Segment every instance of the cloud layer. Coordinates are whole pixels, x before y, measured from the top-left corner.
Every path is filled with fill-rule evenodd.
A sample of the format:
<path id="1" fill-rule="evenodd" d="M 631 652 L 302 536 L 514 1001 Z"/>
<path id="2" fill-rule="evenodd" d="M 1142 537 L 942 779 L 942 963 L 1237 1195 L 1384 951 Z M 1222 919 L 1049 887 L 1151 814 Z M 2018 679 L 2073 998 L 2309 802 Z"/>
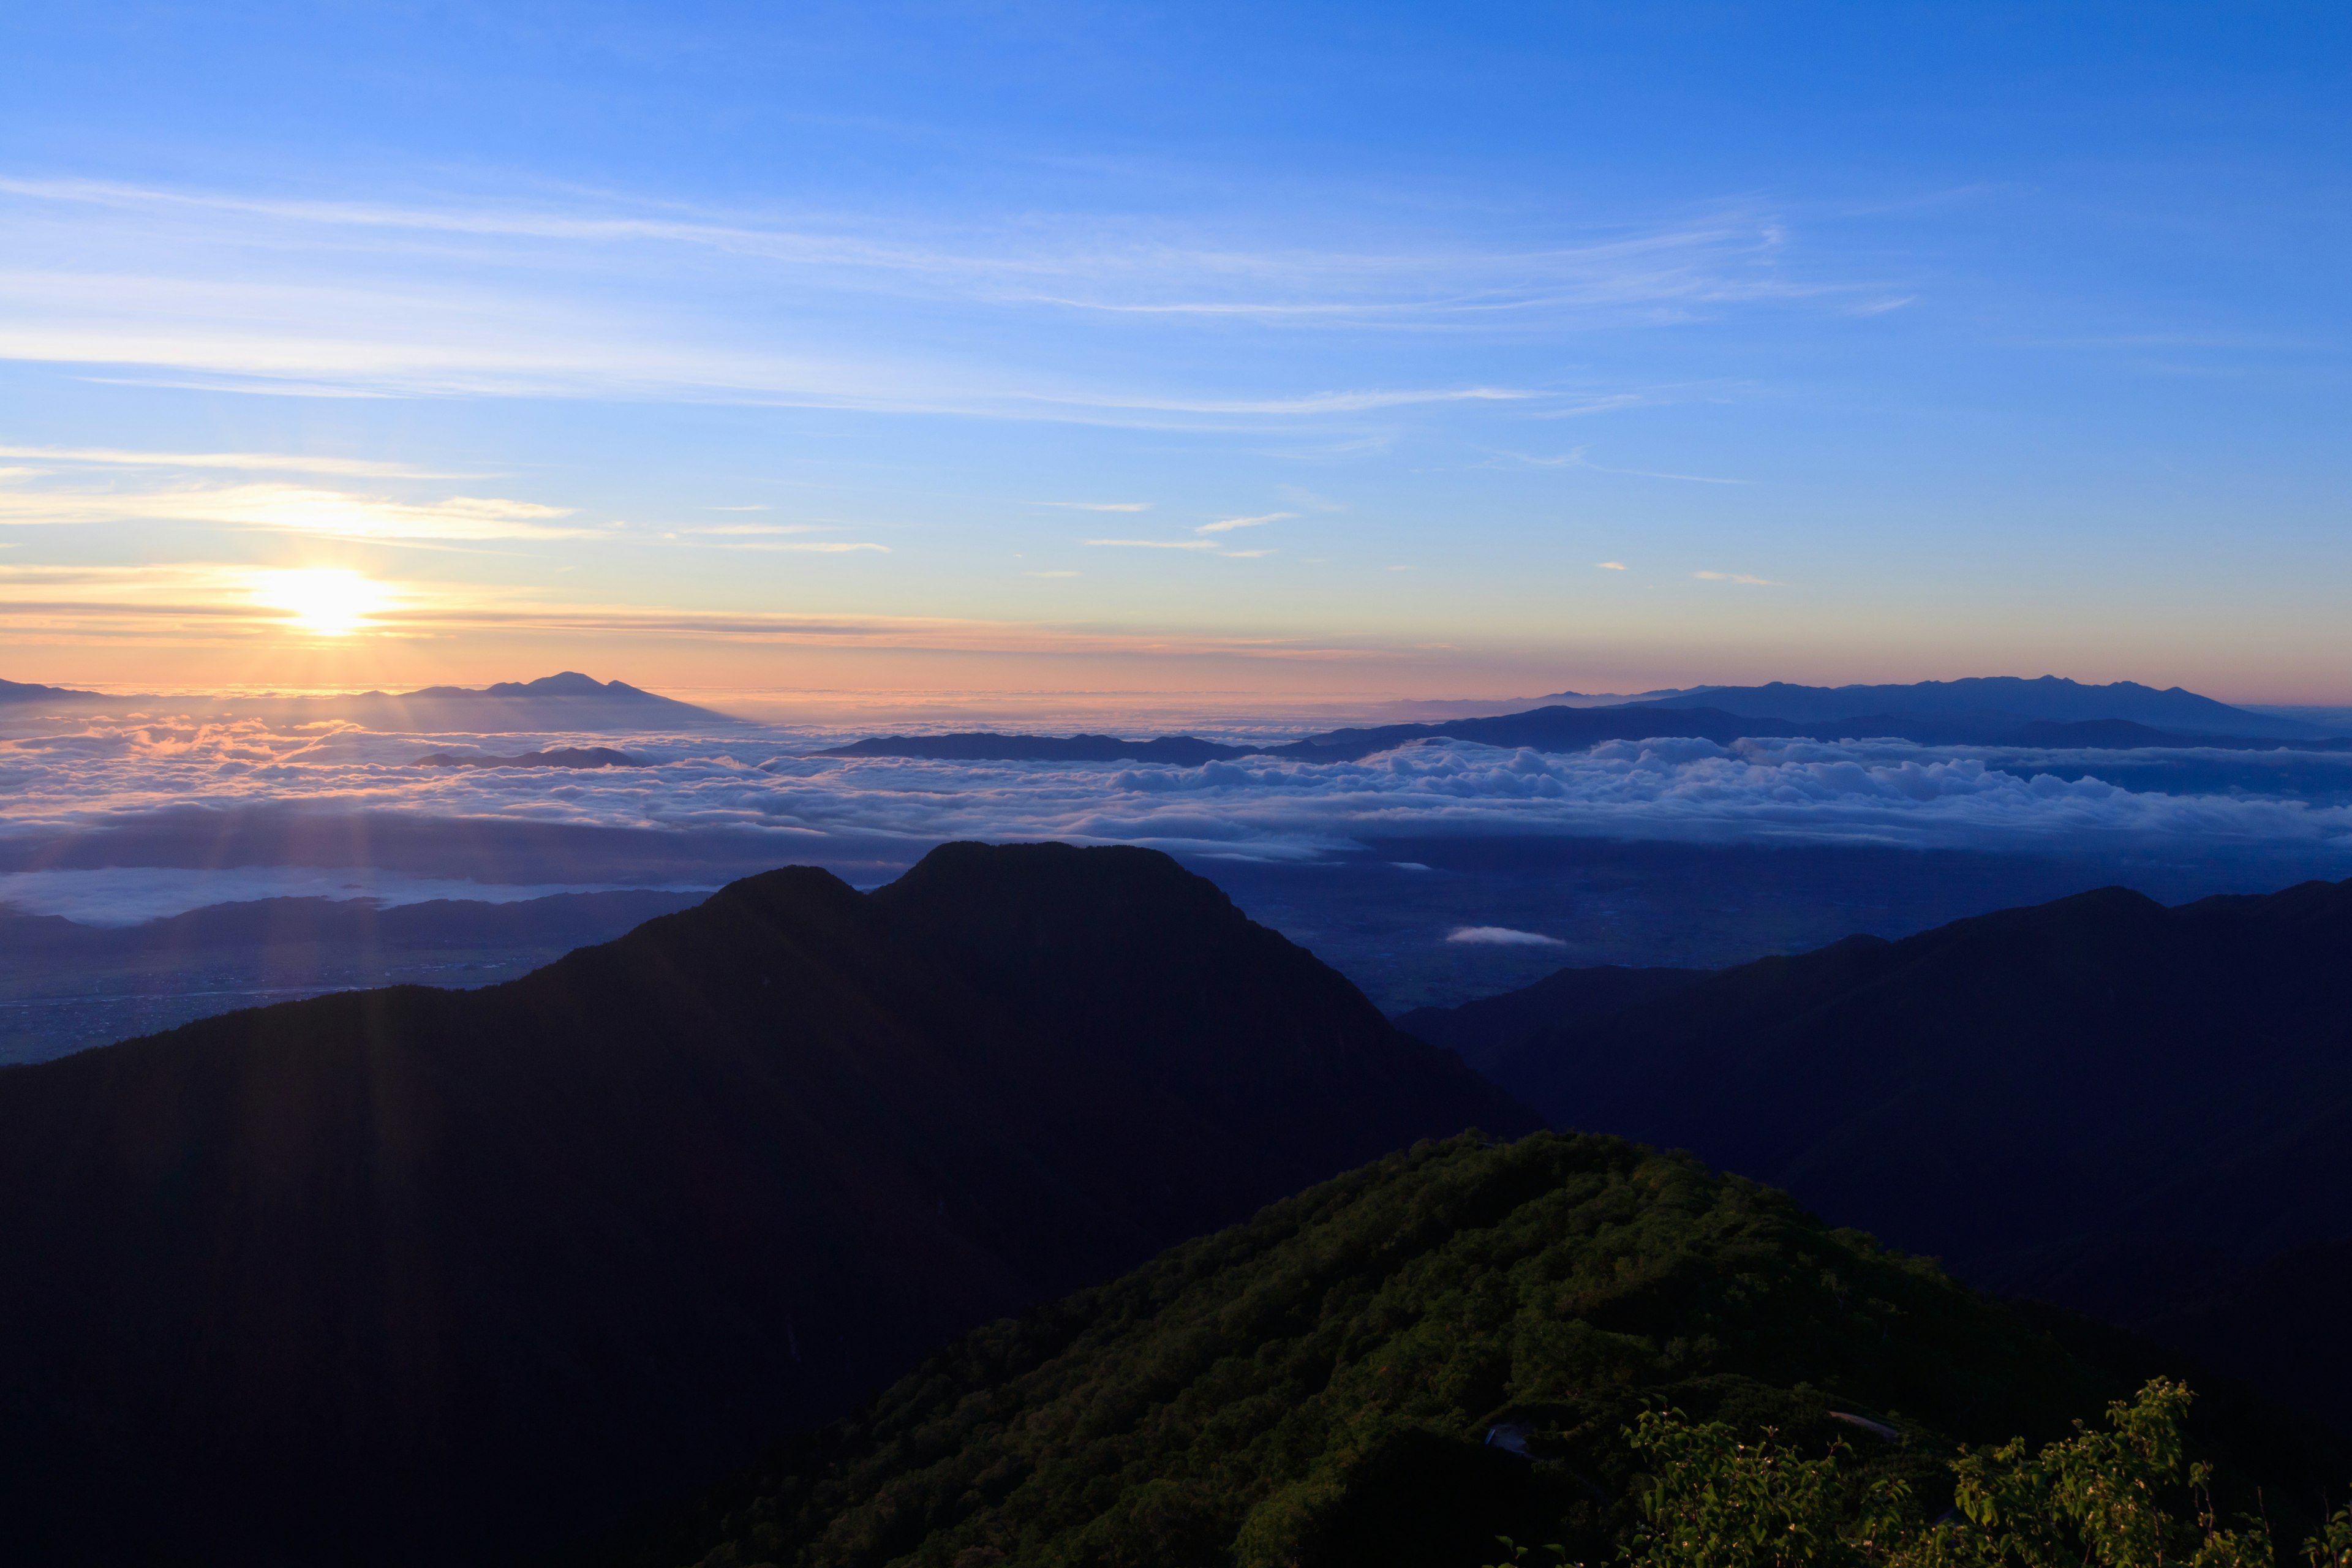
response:
<path id="1" fill-rule="evenodd" d="M 402 818 L 416 824 L 534 826 L 681 843 L 707 834 L 727 838 L 730 863 L 904 859 L 945 838 L 1047 838 L 1147 845 L 1189 855 L 1296 861 L 1352 852 L 1383 840 L 1492 835 L 1562 835 L 1704 842 L 1840 843 L 2067 855 L 2154 853 L 2184 858 L 2287 857 L 2318 876 L 2352 873 L 2352 757 L 2311 753 L 2133 752 L 1971 754 L 1899 742 L 1657 740 L 1610 743 L 1568 756 L 1440 741 L 1340 764 L 1247 758 L 1186 770 L 1108 764 L 970 763 L 809 755 L 836 737 L 757 728 L 726 737 L 643 733 L 623 742 L 652 765 L 595 772 L 425 769 L 415 760 L 434 750 L 475 744 L 509 753 L 540 745 L 614 743 L 612 736 L 382 735 L 342 723 L 194 722 L 112 721 L 0 742 L 0 842 L 21 869 L 39 869 L 47 846 L 152 821 L 194 837 L 232 814 L 262 808 L 315 818 Z M 506 880 L 569 887 L 638 880 L 572 848 L 560 864 L 509 866 Z M 352 863 L 421 874 L 428 868 L 378 864 L 369 834 L 352 833 Z"/>

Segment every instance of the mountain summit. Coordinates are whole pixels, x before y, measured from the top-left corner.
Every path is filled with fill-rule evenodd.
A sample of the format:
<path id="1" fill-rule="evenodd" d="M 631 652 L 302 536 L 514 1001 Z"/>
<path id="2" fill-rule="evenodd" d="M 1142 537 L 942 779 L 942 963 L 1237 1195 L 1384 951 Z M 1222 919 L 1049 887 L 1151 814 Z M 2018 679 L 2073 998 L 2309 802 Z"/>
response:
<path id="1" fill-rule="evenodd" d="M 467 993 L 401 986 L 251 1011 L 0 1075 L 0 1512 L 35 1561 L 501 1562 L 737 1462 L 774 1432 L 836 1414 L 957 1331 L 1120 1272 L 1162 1248 L 1385 1152 L 1474 1125 L 1517 1133 L 1537 1119 L 1450 1056 L 1398 1033 L 1350 984 L 1163 856 L 1134 848 L 948 846 L 872 895 L 805 867 L 770 872 L 507 985 Z"/>

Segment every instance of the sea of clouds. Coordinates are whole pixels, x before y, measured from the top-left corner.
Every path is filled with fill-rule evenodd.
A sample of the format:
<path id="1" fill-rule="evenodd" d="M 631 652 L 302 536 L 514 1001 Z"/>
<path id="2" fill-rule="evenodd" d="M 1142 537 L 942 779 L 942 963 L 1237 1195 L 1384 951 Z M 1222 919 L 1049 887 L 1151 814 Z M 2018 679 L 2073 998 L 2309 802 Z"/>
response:
<path id="1" fill-rule="evenodd" d="M 976 838 L 1139 844 L 1192 856 L 1294 862 L 1357 852 L 1387 839 L 1486 835 L 1576 835 L 1694 842 L 1801 842 L 2078 855 L 2158 850 L 2174 857 L 2291 856 L 2315 875 L 2352 876 L 2352 754 L 2281 751 L 2015 752 L 1879 742 L 1654 738 L 1561 755 L 1431 740 L 1347 763 L 1251 757 L 1188 769 L 1110 763 L 956 763 L 812 755 L 842 736 L 784 729 L 594 735 L 383 734 L 345 722 L 145 721 L 68 722 L 0 741 L 0 903 L 84 920 L 140 919 L 205 902 L 282 892 L 409 899 L 630 885 L 708 886 L 761 864 L 829 863 L 877 881 L 942 839 Z M 621 747 L 648 766 L 596 770 L 427 768 L 417 760 L 435 751 L 520 752 L 590 744 Z M 435 854 L 434 844 L 495 844 L 498 853 Z"/>

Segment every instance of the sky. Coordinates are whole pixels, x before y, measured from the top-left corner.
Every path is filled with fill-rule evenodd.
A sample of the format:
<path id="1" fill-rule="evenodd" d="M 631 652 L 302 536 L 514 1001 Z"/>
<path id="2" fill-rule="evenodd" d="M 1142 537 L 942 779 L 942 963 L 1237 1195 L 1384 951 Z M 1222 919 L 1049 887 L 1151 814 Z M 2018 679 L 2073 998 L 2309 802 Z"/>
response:
<path id="1" fill-rule="evenodd" d="M 2238 701 L 2352 703 L 2347 273 L 2352 20 L 2336 5 L 13 5 L 0 20 L 0 677 L 131 690 L 487 682 L 574 668 L 669 690 L 1088 692 L 1122 701 L 1505 696 L 1784 679 L 1837 683 L 2016 673 L 2178 684 Z"/>

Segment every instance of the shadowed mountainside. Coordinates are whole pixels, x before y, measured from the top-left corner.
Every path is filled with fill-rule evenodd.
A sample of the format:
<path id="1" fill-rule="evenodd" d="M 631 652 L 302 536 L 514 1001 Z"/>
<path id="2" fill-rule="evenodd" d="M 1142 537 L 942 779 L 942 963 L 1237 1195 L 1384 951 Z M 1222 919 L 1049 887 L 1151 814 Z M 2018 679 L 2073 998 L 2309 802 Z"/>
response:
<path id="1" fill-rule="evenodd" d="M 870 896 L 807 868 L 771 872 L 511 984 L 470 993 L 396 987 L 246 1012 L 0 1076 L 0 1511 L 26 1561 L 284 1563 L 505 1561 L 739 1460 L 777 1431 L 834 1415 L 956 1331 L 1097 1279 L 1384 1151 L 1475 1124 L 1516 1132 L 1536 1119 L 1453 1058 L 1395 1031 L 1349 983 L 1160 855 L 1135 849 L 952 845 Z"/>
<path id="2" fill-rule="evenodd" d="M 2333 1328 L 2352 1209 L 2352 885 L 2312 882 L 2272 895 L 2210 898 L 2172 910 L 2116 888 L 1953 923 L 1896 942 L 1857 937 L 1801 956 L 1760 960 L 1643 998 L 1611 995 L 1627 973 L 1568 972 L 1528 991 L 1412 1024 L 1475 1059 L 1556 1121 L 1678 1147 L 1787 1189 L 1832 1219 L 1946 1258 L 1972 1282 L 2043 1298 L 2196 1347 L 2215 1363 L 2343 1420 L 2352 1414 L 2352 1352 Z"/>
<path id="3" fill-rule="evenodd" d="M 2054 1435 L 2157 1372 L 2116 1335 L 2057 1333 L 1851 1231 L 1833 1230 L 1779 1193 L 1609 1138 L 1540 1134 L 1501 1147 L 1471 1138 L 1413 1148 L 1270 1207 L 1247 1224 L 1177 1247 L 1129 1276 L 951 1343 L 852 1419 L 784 1442 L 761 1465 L 617 1554 L 635 1568 L 882 1568 L 882 1564 L 1087 1563 L 1150 1568 L 1467 1568 L 1496 1559 L 1496 1534 L 1569 1545 L 1568 1561 L 1609 1562 L 1645 1468 L 1622 1436 L 1638 1411 L 1659 1401 L 1810 1450 L 1844 1437 L 1867 1475 L 1910 1479 L 1933 1513 L 1948 1500 L 1951 1445 Z M 2348 1456 L 2322 1432 L 2216 1386 L 2200 1404 L 2192 1440 L 2234 1486 L 2222 1507 L 2254 1506 L 2257 1484 L 2284 1530 L 2309 1523 Z"/>

